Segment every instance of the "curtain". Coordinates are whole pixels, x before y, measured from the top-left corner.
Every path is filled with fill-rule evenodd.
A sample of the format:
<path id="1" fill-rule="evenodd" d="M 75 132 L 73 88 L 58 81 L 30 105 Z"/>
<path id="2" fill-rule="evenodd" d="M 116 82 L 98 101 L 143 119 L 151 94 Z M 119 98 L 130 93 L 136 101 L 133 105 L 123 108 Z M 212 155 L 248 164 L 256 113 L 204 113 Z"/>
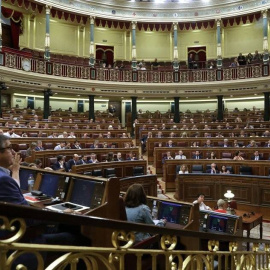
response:
<path id="1" fill-rule="evenodd" d="M 23 14 L 20 12 L 15 11 L 11 9 L 4 7 L 2 7 L 2 13 L 5 18 L 10 19 L 11 25 L 11 31 L 13 48 L 15 49 L 19 49 L 19 36 L 21 32 L 21 23 L 23 18 Z"/>

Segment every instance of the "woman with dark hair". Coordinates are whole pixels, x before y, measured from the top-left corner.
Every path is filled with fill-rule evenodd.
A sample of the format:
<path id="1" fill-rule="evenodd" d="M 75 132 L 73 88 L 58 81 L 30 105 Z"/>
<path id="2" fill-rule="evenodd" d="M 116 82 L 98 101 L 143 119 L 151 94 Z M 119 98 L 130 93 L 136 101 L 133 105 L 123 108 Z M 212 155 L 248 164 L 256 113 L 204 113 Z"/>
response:
<path id="1" fill-rule="evenodd" d="M 239 151 L 238 150 L 235 154 L 234 158 L 232 159 L 235 160 L 244 160 L 243 156 L 242 158 L 242 153 Z"/>
<path id="2" fill-rule="evenodd" d="M 150 224 L 154 225 L 155 224 L 152 218 L 150 208 L 146 205 L 146 201 L 147 201 L 145 192 L 142 185 L 140 184 L 132 184 L 128 189 L 125 195 L 124 199 L 127 217 L 127 220 L 131 222 Z M 152 236 L 148 233 L 144 232 L 135 232 L 136 241 L 141 241 L 150 237 Z M 166 220 L 160 220 L 157 225 L 159 226 L 163 226 L 166 224 Z"/>
<path id="3" fill-rule="evenodd" d="M 227 169 L 225 165 L 224 165 L 221 167 L 220 174 L 230 174 L 230 170 Z"/>

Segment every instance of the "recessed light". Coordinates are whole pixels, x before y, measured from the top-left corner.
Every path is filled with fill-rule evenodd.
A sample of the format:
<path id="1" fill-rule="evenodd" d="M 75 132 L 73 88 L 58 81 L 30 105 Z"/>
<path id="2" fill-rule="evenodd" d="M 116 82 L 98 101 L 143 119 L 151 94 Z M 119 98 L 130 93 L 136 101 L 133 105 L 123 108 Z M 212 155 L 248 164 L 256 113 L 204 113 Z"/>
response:
<path id="1" fill-rule="evenodd" d="M 76 96 L 80 96 L 82 95 L 78 95 Z"/>

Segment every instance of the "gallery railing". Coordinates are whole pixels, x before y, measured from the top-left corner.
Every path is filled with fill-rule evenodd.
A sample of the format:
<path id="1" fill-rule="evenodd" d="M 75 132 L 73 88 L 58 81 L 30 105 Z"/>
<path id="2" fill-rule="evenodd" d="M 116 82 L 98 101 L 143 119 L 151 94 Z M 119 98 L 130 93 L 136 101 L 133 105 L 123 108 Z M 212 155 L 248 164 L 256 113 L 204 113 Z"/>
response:
<path id="1" fill-rule="evenodd" d="M 148 262 L 150 269 L 157 269 L 158 264 L 163 269 L 192 269 L 196 270 L 205 269 L 270 269 L 270 241 L 244 238 L 240 237 L 183 230 L 162 228 L 152 225 L 137 224 L 93 217 L 77 216 L 70 214 L 63 214 L 37 209 L 33 207 L 24 207 L 0 203 L 0 234 L 4 229 L 14 233 L 10 236 L 0 240 L 0 269 L 11 269 L 11 266 L 18 256 L 26 253 L 30 253 L 37 258 L 38 265 L 35 269 L 65 269 L 66 266 L 70 265 L 71 269 L 78 269 L 77 264 L 79 261 L 85 264 L 88 269 L 130 269 L 130 264 L 137 265 L 135 269 L 145 269 L 145 263 Z M 101 247 L 95 246 L 87 247 L 33 244 L 17 242 L 25 235 L 26 227 L 25 219 L 42 219 L 48 222 L 59 222 L 68 223 L 74 225 L 82 225 L 92 227 L 96 227 L 113 230 L 112 237 L 112 247 Z M 149 232 L 162 235 L 160 242 L 161 248 L 153 249 L 136 249 L 132 247 L 135 239 L 133 231 L 140 231 Z M 185 237 L 192 243 L 205 240 L 207 244 L 207 250 L 191 250 L 177 249 L 177 239 Z M 46 266 L 41 252 L 56 252 L 61 254 L 56 258 Z M 246 241 L 253 243 L 251 251 L 244 251 Z M 219 248 L 224 242 L 228 243 L 227 248 L 219 252 Z M 96 237 L 102 239 L 103 235 L 96 235 Z M 17 269 L 24 269 L 21 264 Z M 13 231 L 17 228 L 16 232 Z"/>
<path id="2" fill-rule="evenodd" d="M 31 54 L 24 52 L 5 49 L 0 55 L 0 65 L 13 69 L 24 70 L 30 72 L 50 75 L 64 77 L 89 80 L 124 82 L 147 83 L 179 83 L 202 82 L 228 81 L 233 80 L 256 78 L 269 76 L 269 64 L 265 65 L 261 63 L 236 67 L 231 67 L 220 69 L 185 69 L 177 71 L 174 71 L 170 69 L 152 70 L 113 69 L 103 68 L 93 68 L 83 65 L 76 65 L 76 63 L 65 63 L 49 61 L 39 58 L 34 58 Z"/>

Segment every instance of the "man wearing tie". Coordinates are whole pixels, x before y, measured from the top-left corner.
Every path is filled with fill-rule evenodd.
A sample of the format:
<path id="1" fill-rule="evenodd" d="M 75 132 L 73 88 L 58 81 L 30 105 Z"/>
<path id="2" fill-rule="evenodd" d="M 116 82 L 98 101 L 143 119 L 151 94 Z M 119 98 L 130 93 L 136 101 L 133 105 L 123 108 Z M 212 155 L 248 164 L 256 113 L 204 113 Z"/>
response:
<path id="1" fill-rule="evenodd" d="M 262 160 L 262 158 L 258 151 L 256 151 L 258 150 L 254 151 L 254 154 L 251 158 L 251 160 Z"/>
<path id="2" fill-rule="evenodd" d="M 270 147 L 270 140 L 265 143 L 265 147 Z"/>
<path id="3" fill-rule="evenodd" d="M 215 174 L 219 173 L 218 172 L 217 167 L 216 169 L 216 165 L 217 164 L 213 163 L 211 164 L 211 168 L 206 171 L 206 173 Z"/>
<path id="4" fill-rule="evenodd" d="M 44 149 L 42 145 L 42 141 L 40 140 L 37 141 L 37 146 L 35 147 L 35 151 L 43 151 Z"/>
<path id="5" fill-rule="evenodd" d="M 194 152 L 196 153 L 193 155 L 192 154 L 192 159 L 202 159 L 202 157 L 199 151 L 198 150 Z"/>
<path id="6" fill-rule="evenodd" d="M 182 150 L 179 150 L 179 154 L 175 156 L 175 159 L 186 159 L 186 156 L 184 155 Z"/>

